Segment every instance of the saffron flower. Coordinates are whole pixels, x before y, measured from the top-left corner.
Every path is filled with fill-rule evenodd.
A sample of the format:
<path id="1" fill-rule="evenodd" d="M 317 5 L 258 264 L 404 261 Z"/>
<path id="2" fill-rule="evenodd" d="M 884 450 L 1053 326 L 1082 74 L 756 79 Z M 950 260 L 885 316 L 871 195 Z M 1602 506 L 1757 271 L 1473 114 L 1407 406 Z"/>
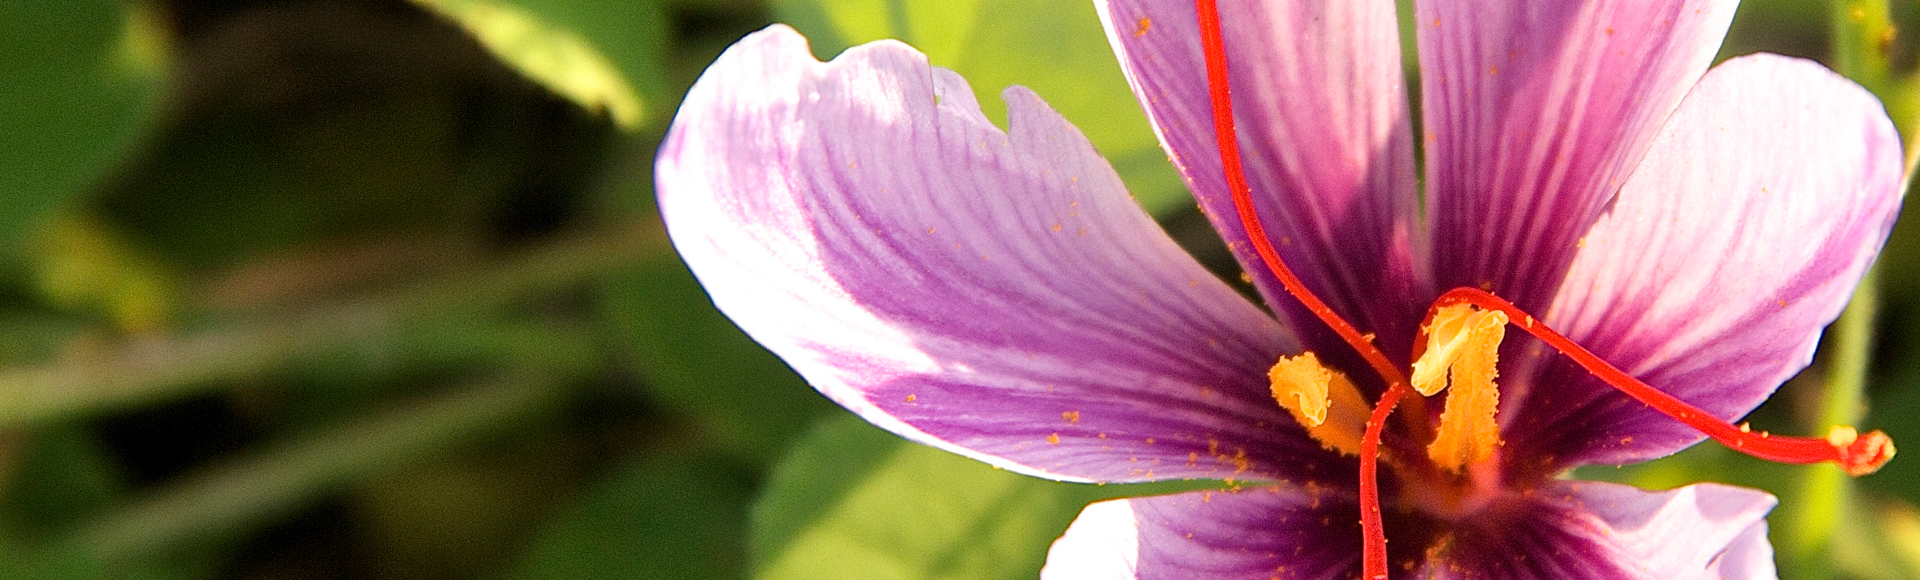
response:
<path id="1" fill-rule="evenodd" d="M 1179 249 L 1128 196 L 1117 175 L 1078 132 L 1024 87 L 1007 88 L 1008 130 L 990 124 L 963 79 L 896 41 L 865 44 L 822 64 L 795 31 L 775 25 L 731 46 L 690 91 L 661 150 L 656 177 L 661 210 L 674 243 L 721 310 L 833 400 L 893 433 L 1021 473 L 1082 483 L 1226 478 L 1233 488 L 1092 504 L 1050 550 L 1045 578 L 1772 578 L 1764 516 L 1776 501 L 1764 492 L 1708 483 L 1661 491 L 1560 478 L 1577 465 L 1633 463 L 1668 455 L 1711 435 L 1749 453 L 1784 461 L 1832 460 L 1863 473 L 1892 455 L 1884 436 L 1838 428 L 1825 440 L 1751 434 L 1730 426 L 1808 362 L 1821 329 L 1837 315 L 1885 238 L 1899 203 L 1900 142 L 1876 99 L 1813 62 L 1771 55 L 1742 56 L 1707 70 L 1733 13 L 1734 1 L 1416 0 L 1421 82 L 1421 131 L 1411 125 L 1392 0 L 1231 2 L 1211 21 L 1180 1 L 1102 0 L 1096 3 L 1126 74 L 1165 148 L 1271 311 L 1251 303 Z M 1424 194 L 1415 172 L 1414 146 L 1424 148 Z"/>

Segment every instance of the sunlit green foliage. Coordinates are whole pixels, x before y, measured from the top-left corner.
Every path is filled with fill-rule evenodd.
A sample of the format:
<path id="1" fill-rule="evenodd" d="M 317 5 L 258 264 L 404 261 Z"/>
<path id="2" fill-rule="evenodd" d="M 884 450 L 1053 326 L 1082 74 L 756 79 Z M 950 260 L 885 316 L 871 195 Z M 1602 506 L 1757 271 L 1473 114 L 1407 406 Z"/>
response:
<path id="1" fill-rule="evenodd" d="M 1195 248 L 1215 244 L 1154 139 L 1085 0 L 257 0 L 241 2 L 5 0 L 0 9 L 0 335 L 0 578 L 227 578 L 1032 578 L 1057 533 L 1090 500 L 1215 485 L 1088 486 L 1029 479 L 896 438 L 838 411 L 718 314 L 667 244 L 652 203 L 653 152 L 685 88 L 728 42 L 777 20 L 792 23 L 825 59 L 858 42 L 899 37 L 970 80 L 990 118 L 1004 121 L 1003 86 L 1029 85 L 1089 135 L 1149 210 Z M 1875 477 L 1845 480 L 1829 467 L 1776 467 L 1706 444 L 1657 463 L 1579 472 L 1658 488 L 1711 479 L 1764 488 L 1783 498 L 1772 527 L 1785 578 L 1920 579 L 1920 461 L 1897 459 Z M 1910 218 L 1897 229 L 1878 275 L 1880 293 L 1832 330 L 1816 365 L 1750 418 L 1757 429 L 1812 434 L 1841 419 L 1920 442 L 1920 229 Z M 1920 101 L 1913 76 L 1920 11 L 1912 2 L 1752 0 L 1740 11 L 1727 52 L 1766 50 L 1819 58 L 1880 93 L 1910 139 Z M 1211 267 L 1234 267 L 1216 246 Z"/>
<path id="2" fill-rule="evenodd" d="M 1138 201 L 1155 213 L 1179 211 L 1193 204 L 1147 124 L 1114 59 L 1091 2 L 1072 0 L 967 0 L 955 1 L 823 0 L 773 0 L 775 19 L 791 24 L 808 37 L 818 58 L 829 59 L 851 45 L 886 38 L 899 39 L 926 53 L 932 64 L 957 71 L 970 82 L 987 117 L 1005 126 L 1005 105 L 999 94 L 1006 86 L 1019 84 L 1033 89 L 1081 130 L 1118 170 Z"/>

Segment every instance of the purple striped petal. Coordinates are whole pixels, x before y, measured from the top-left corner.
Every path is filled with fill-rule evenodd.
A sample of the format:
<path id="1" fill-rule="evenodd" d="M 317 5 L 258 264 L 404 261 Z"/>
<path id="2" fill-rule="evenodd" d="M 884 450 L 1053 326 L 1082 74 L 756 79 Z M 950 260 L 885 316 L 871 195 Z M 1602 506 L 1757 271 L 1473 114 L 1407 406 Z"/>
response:
<path id="1" fill-rule="evenodd" d="M 1542 489 L 1504 497 L 1480 511 L 1449 522 L 1388 513 L 1389 561 L 1396 578 L 1447 579 L 1634 580 L 1771 579 L 1774 567 L 1764 517 L 1777 502 L 1764 492 L 1717 484 L 1701 484 L 1656 493 L 1618 484 L 1553 480 Z M 1233 493 L 1207 492 L 1106 501 L 1088 506 L 1050 550 L 1042 579 L 1128 580 L 1157 578 L 1286 579 L 1345 579 L 1359 573 L 1360 534 L 1352 491 L 1270 487 Z"/>
<path id="2" fill-rule="evenodd" d="M 1360 557 L 1360 533 L 1352 491 L 1329 491 L 1318 488 L 1269 487 L 1232 492 L 1208 491 L 1107 501 L 1089 505 L 1051 549 L 1041 575 L 1042 580 L 1205 579 L 1213 580 L 1346 579 L 1357 574 Z"/>
<path id="3" fill-rule="evenodd" d="M 1757 580 L 1774 578 L 1770 547 L 1765 540 L 1765 515 L 1777 502 L 1765 492 L 1716 484 L 1700 484 L 1656 493 L 1618 484 L 1556 480 L 1543 489 L 1459 522 L 1426 562 L 1409 577 L 1426 579 L 1593 580 Z"/>
<path id="4" fill-rule="evenodd" d="M 1429 212 L 1433 235 L 1433 269 L 1440 289 L 1464 286 L 1488 288 L 1528 310 L 1539 311 L 1553 295 L 1582 235 L 1636 165 L 1662 123 L 1711 62 L 1732 17 L 1737 0 L 1607 0 L 1580 2 L 1544 2 L 1528 0 L 1417 0 L 1415 12 L 1421 66 Z"/>
<path id="5" fill-rule="evenodd" d="M 674 243 L 721 310 L 829 397 L 884 429 L 1019 472 L 1061 479 L 1117 482 L 1189 477 L 1291 478 L 1293 473 L 1348 474 L 1350 464 L 1321 450 L 1268 396 L 1264 370 L 1281 354 L 1299 351 L 1284 329 L 1181 251 L 1128 196 L 1117 175 L 1078 132 L 1023 87 L 1007 90 L 1010 133 L 988 123 L 959 75 L 927 66 L 924 56 L 897 42 L 881 42 L 854 48 L 828 64 L 815 61 L 798 33 L 776 25 L 730 47 L 691 90 L 662 149 L 657 174 L 660 205 Z"/>
<path id="6" fill-rule="evenodd" d="M 1409 125 L 1394 5 L 1390 0 L 1360 0 L 1337 2 L 1228 0 L 1221 3 L 1241 150 L 1263 224 L 1283 258 L 1319 296 L 1362 327 L 1382 333 L 1383 344 L 1407 344 L 1426 292 L 1415 276 L 1425 234 L 1415 231 L 1417 211 Z M 1287 296 L 1255 254 L 1237 218 L 1221 170 L 1193 2 L 1184 1 L 1100 0 L 1096 3 L 1121 64 L 1160 139 L 1210 219 L 1268 299 L 1299 330 L 1324 328 Z M 1315 339 L 1312 345 L 1340 354 L 1348 349 Z"/>
<path id="7" fill-rule="evenodd" d="M 1615 203 L 1586 236 L 1564 286 L 1543 318 L 1563 333 L 1634 376 L 1729 420 L 1748 412 L 1809 361 L 1822 328 L 1835 318 L 1885 239 L 1898 208 L 1902 158 L 1899 138 L 1877 100 L 1863 89 L 1812 62 L 1773 55 L 1756 55 L 1728 61 L 1709 73 L 1672 118 Z M 1557 357 L 1536 379 L 1521 413 L 1509 416 L 1506 449 L 1516 457 L 1550 457 L 1562 465 L 1633 462 L 1668 454 L 1702 439 L 1696 431 L 1629 399 Z"/>

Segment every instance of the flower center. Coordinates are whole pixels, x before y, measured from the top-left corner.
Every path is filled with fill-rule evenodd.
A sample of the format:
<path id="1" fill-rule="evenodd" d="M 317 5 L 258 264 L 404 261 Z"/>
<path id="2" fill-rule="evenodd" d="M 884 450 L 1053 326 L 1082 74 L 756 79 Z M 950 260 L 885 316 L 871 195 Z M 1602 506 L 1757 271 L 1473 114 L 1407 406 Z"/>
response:
<path id="1" fill-rule="evenodd" d="M 1438 517 L 1455 518 L 1471 515 L 1500 492 L 1499 468 L 1494 456 L 1501 442 L 1495 417 L 1499 396 L 1496 382 L 1498 351 L 1509 318 L 1503 313 L 1460 304 L 1439 309 L 1423 330 L 1427 337 L 1424 353 L 1412 365 L 1411 386 L 1424 397 L 1450 391 L 1437 428 L 1431 431 L 1425 464 L 1415 459 L 1387 457 L 1406 480 L 1419 482 L 1402 488 L 1401 503 Z M 1349 455 L 1361 455 L 1369 408 L 1360 392 L 1345 375 L 1322 365 L 1312 352 L 1281 358 L 1268 373 L 1273 397 L 1324 447 Z M 1412 421 L 1427 421 L 1426 417 L 1414 417 Z"/>
<path id="2" fill-rule="evenodd" d="M 1429 458 L 1441 467 L 1456 473 L 1468 466 L 1489 461 L 1500 441 L 1495 415 L 1499 395 L 1496 383 L 1498 351 L 1509 317 L 1498 311 L 1483 311 L 1468 305 L 1461 304 L 1441 308 L 1424 330 L 1428 337 L 1425 353 L 1412 364 L 1412 387 L 1424 396 L 1432 396 L 1449 387 L 1445 379 L 1450 379 L 1451 388 L 1435 439 L 1428 447 Z"/>
<path id="3" fill-rule="evenodd" d="M 1425 352 L 1412 364 L 1411 387 L 1425 397 L 1451 389 L 1428 450 L 1428 458 L 1436 465 L 1458 475 L 1466 468 L 1490 461 L 1501 442 L 1495 417 L 1499 398 L 1497 375 L 1498 350 L 1509 319 L 1503 312 L 1482 310 L 1462 303 L 1438 309 L 1433 320 L 1422 329 L 1427 335 Z M 1272 395 L 1323 447 L 1351 455 L 1359 455 L 1370 408 L 1359 391 L 1344 374 L 1323 366 L 1313 352 L 1283 357 L 1268 371 Z"/>
<path id="4" fill-rule="evenodd" d="M 1835 427 L 1826 438 L 1777 437 L 1732 426 L 1699 408 L 1639 381 L 1499 297 L 1478 288 L 1455 288 L 1435 300 L 1414 346 L 1418 362 L 1413 372 L 1433 391 L 1443 368 L 1453 390 L 1427 459 L 1477 483 L 1487 475 L 1479 466 L 1497 466 L 1498 428 L 1491 422 L 1498 396 L 1494 383 L 1501 329 L 1509 323 L 1527 332 L 1625 394 L 1741 452 L 1772 461 L 1798 463 L 1833 461 L 1855 476 L 1874 472 L 1895 454 L 1890 438 L 1878 430 L 1861 435 L 1849 427 Z M 1216 0 L 1195 0 L 1217 144 L 1229 193 L 1239 221 L 1260 260 L 1288 292 L 1360 354 L 1387 386 L 1367 417 L 1357 445 L 1363 547 L 1362 570 L 1364 579 L 1387 579 L 1386 542 L 1378 491 L 1379 446 L 1385 423 L 1402 398 L 1414 390 L 1408 378 L 1370 339 L 1309 291 L 1281 259 L 1261 225 L 1239 157 L 1224 41 Z M 1324 445 L 1347 452 L 1353 430 L 1350 421 L 1332 422 L 1329 417 L 1349 417 L 1355 409 L 1346 395 L 1352 384 L 1308 354 L 1281 360 L 1269 373 L 1277 401 L 1312 430 L 1326 426 L 1326 433 L 1312 435 Z M 1433 347 L 1441 351 L 1432 359 L 1425 354 Z M 1486 489 L 1476 483 L 1469 489 Z"/>

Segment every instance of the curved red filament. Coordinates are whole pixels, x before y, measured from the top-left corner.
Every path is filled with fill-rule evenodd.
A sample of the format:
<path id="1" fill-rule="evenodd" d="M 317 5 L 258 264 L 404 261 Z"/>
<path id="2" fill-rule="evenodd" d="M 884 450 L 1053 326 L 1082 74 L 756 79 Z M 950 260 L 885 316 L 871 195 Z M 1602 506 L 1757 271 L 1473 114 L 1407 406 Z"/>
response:
<path id="1" fill-rule="evenodd" d="M 1383 580 L 1387 579 L 1386 540 L 1378 488 L 1378 467 L 1379 447 L 1383 429 L 1388 417 L 1400 401 L 1413 390 L 1404 382 L 1394 384 L 1384 393 L 1370 415 L 1361 444 L 1359 494 L 1363 540 L 1363 578 L 1371 580 Z"/>
<path id="2" fill-rule="evenodd" d="M 1218 152 L 1234 209 L 1254 251 L 1287 291 L 1361 355 L 1388 386 L 1371 412 L 1361 443 L 1359 489 L 1363 542 L 1362 577 L 1380 580 L 1387 579 L 1386 541 L 1378 489 L 1378 462 L 1382 432 L 1388 418 L 1411 390 L 1404 373 L 1370 340 L 1305 287 L 1272 246 L 1254 206 L 1238 150 L 1223 33 L 1215 0 L 1195 0 Z M 1834 461 L 1855 476 L 1873 472 L 1893 456 L 1892 440 L 1878 430 L 1863 435 L 1837 428 L 1827 439 L 1773 436 L 1736 427 L 1699 408 L 1641 382 L 1541 323 L 1538 319 L 1491 293 L 1473 288 L 1456 288 L 1435 300 L 1413 344 L 1413 357 L 1418 358 L 1424 349 L 1426 328 L 1440 307 L 1464 303 L 1505 313 L 1512 324 L 1531 334 L 1625 394 L 1692 427 L 1734 449 L 1767 460 L 1798 464 Z M 1415 435 L 1426 430 L 1425 416 L 1411 416 Z"/>
<path id="3" fill-rule="evenodd" d="M 1443 294 L 1429 309 L 1428 320 L 1441 307 L 1465 303 L 1484 309 L 1505 312 L 1512 325 L 1526 331 L 1623 393 L 1711 437 L 1732 449 L 1765 460 L 1794 464 L 1806 464 L 1833 461 L 1855 476 L 1873 472 L 1893 456 L 1891 439 L 1878 430 L 1865 434 L 1849 433 L 1842 438 L 1819 438 L 1776 436 L 1735 426 L 1702 409 L 1640 381 L 1545 325 L 1536 318 L 1497 296 L 1480 289 L 1460 287 Z M 1424 345 L 1425 336 L 1416 337 L 1415 345 Z"/>
<path id="4" fill-rule="evenodd" d="M 1223 36 L 1215 0 L 1196 0 L 1197 11 L 1217 143 L 1229 192 L 1240 222 L 1254 250 L 1287 291 L 1359 353 L 1388 386 L 1371 415 L 1362 441 L 1360 484 L 1363 537 L 1363 574 L 1368 579 L 1386 579 L 1385 535 L 1381 518 L 1377 479 L 1378 448 L 1385 421 L 1409 387 L 1404 375 L 1383 352 L 1350 323 L 1336 313 L 1306 287 L 1283 261 L 1270 242 L 1253 204 L 1239 155 Z"/>
<path id="5" fill-rule="evenodd" d="M 1358 352 L 1389 385 L 1406 382 L 1399 368 L 1363 334 L 1307 289 L 1280 257 L 1269 241 L 1253 204 L 1239 154 L 1233 116 L 1224 44 L 1215 0 L 1197 0 L 1202 44 L 1205 55 L 1216 138 L 1230 194 L 1240 221 L 1254 250 L 1290 294 L 1296 298 Z"/>

